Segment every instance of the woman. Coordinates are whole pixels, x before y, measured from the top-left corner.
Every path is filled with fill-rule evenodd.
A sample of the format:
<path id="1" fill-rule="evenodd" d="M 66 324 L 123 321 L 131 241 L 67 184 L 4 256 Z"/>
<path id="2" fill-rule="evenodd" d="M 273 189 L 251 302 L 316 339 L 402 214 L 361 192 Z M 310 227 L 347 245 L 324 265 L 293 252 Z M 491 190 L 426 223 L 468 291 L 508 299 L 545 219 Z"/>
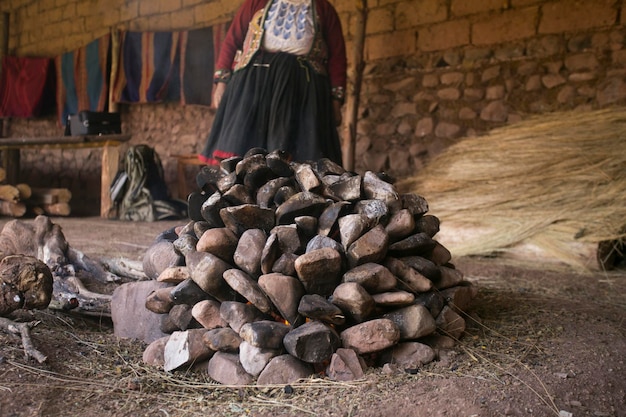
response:
<path id="1" fill-rule="evenodd" d="M 346 82 L 346 56 L 341 24 L 335 9 L 327 0 L 246 0 L 237 13 L 229 29 L 218 58 L 214 80 L 216 84 L 212 104 L 218 108 L 207 143 L 199 158 L 209 165 L 218 164 L 220 160 L 234 156 L 242 156 L 251 148 L 260 147 L 269 151 L 278 150 L 286 151 L 295 161 L 313 161 L 325 157 L 341 165 L 341 148 L 337 128 L 341 121 L 341 106 L 343 102 Z"/>

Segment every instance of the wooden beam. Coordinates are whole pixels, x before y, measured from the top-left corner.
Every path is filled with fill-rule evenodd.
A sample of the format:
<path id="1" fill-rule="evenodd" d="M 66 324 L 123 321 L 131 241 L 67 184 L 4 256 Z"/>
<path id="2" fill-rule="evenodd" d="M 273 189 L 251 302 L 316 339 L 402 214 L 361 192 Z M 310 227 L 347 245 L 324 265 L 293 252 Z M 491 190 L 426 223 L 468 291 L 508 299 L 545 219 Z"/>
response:
<path id="1" fill-rule="evenodd" d="M 350 78 L 349 89 L 347 96 L 346 111 L 347 140 L 344 141 L 343 151 L 344 167 L 350 171 L 354 171 L 355 163 L 356 133 L 356 128 L 358 120 L 358 110 L 360 102 L 360 94 L 364 67 L 365 65 L 363 55 L 365 39 L 365 29 L 367 17 L 367 0 L 355 0 L 356 8 L 355 31 L 353 65 L 353 72 Z"/>

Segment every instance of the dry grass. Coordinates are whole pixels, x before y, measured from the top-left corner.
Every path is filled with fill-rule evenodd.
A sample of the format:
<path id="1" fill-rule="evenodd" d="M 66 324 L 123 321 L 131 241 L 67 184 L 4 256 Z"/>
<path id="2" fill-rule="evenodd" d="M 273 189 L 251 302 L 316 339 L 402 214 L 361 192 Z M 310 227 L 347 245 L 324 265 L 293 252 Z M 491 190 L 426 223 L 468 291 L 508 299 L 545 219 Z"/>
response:
<path id="1" fill-rule="evenodd" d="M 431 162 L 422 173 L 398 183 L 398 189 L 422 194 L 429 203 L 431 212 L 442 220 L 442 229 L 467 230 L 470 237 L 442 242 L 455 256 L 484 255 L 509 251 L 520 243 L 546 253 L 568 264 L 585 267 L 589 257 L 586 246 L 607 241 L 617 241 L 626 239 L 626 153 L 623 149 L 626 138 L 626 108 L 614 108 L 590 112 L 574 112 L 550 114 L 492 131 L 486 136 L 466 139 L 449 148 Z"/>

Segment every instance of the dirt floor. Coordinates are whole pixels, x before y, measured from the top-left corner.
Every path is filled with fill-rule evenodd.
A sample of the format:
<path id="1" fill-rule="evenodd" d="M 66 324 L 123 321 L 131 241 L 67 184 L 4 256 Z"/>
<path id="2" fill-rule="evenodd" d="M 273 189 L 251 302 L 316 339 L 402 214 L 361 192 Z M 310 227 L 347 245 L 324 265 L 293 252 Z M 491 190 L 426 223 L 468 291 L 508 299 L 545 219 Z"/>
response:
<path id="1" fill-rule="evenodd" d="M 110 321 L 103 318 L 87 318 L 56 311 L 19 312 L 13 316 L 16 320 L 41 321 L 33 330 L 34 344 L 49 357 L 43 365 L 25 358 L 20 338 L 0 332 L 0 416 L 215 416 L 532 416 L 626 416 L 626 270 L 583 274 L 565 270 L 550 270 L 541 265 L 526 265 L 494 258 L 467 259 L 454 259 L 457 266 L 480 290 L 470 313 L 467 332 L 456 348 L 414 374 L 386 372 L 381 368 L 369 369 L 364 379 L 348 383 L 331 382 L 321 376 L 286 387 L 226 387 L 217 385 L 200 373 L 166 373 L 142 364 L 143 343 L 114 338 Z M 92 218 L 54 218 L 53 222 L 61 225 L 69 245 L 91 257 L 122 257 L 139 260 L 156 235 L 181 222 L 128 223 Z M 0 219 L 1 226 L 10 219 Z"/>

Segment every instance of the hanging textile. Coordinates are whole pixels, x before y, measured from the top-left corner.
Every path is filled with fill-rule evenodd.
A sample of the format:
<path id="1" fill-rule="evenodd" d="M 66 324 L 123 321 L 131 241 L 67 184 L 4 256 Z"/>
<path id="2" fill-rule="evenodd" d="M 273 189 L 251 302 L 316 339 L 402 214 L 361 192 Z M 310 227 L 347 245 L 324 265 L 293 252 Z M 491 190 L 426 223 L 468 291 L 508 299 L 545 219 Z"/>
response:
<path id="1" fill-rule="evenodd" d="M 55 83 L 53 62 L 51 58 L 3 56 L 2 61 L 2 68 L 0 78 L 0 117 L 30 118 L 53 113 L 54 107 L 54 93 Z"/>
<path id="2" fill-rule="evenodd" d="M 226 31 L 227 23 L 214 26 L 186 31 L 164 32 L 120 32 L 120 45 L 118 57 L 118 69 L 115 76 L 113 96 L 113 101 L 129 103 L 176 102 L 183 104 L 210 105 L 213 85 L 213 74 L 219 48 Z"/>
<path id="3" fill-rule="evenodd" d="M 77 113 L 82 110 L 105 111 L 107 106 L 110 71 L 110 35 L 108 34 L 83 47 L 56 57 L 55 61 L 57 74 L 57 110 L 60 123 L 65 125 L 68 115 Z"/>
<path id="4" fill-rule="evenodd" d="M 180 32 L 121 32 L 119 65 L 114 87 L 114 101 L 118 102 L 137 103 L 180 101 Z"/>

